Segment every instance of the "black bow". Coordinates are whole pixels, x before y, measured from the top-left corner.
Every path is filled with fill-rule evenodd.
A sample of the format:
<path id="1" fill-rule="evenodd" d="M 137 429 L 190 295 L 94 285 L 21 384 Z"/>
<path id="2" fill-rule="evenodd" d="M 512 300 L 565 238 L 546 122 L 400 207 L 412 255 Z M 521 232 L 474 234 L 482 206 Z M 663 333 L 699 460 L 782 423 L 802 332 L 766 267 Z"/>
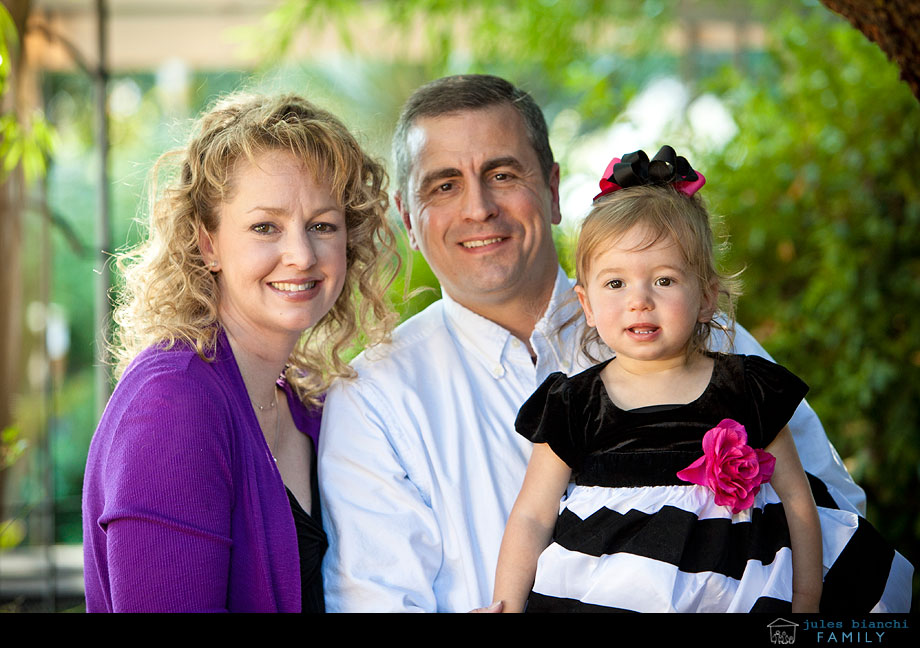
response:
<path id="1" fill-rule="evenodd" d="M 624 155 L 621 161 L 614 165 L 612 174 L 608 181 L 613 182 L 623 188 L 645 185 L 661 185 L 684 181 L 692 182 L 697 180 L 698 176 L 684 156 L 677 156 L 675 150 L 670 146 L 664 145 L 651 161 L 643 150 L 638 151 Z"/>

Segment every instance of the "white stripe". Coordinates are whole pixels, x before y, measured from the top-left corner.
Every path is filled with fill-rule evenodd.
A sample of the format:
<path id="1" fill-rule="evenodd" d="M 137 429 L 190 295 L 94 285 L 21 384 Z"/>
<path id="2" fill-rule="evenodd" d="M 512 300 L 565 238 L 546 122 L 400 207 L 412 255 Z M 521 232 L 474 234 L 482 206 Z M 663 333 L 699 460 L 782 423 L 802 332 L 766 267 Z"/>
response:
<path id="1" fill-rule="evenodd" d="M 913 566 L 905 557 L 896 551 L 881 600 L 872 610 L 872 612 L 893 613 L 906 613 L 910 610 L 912 587 Z"/>
<path id="2" fill-rule="evenodd" d="M 715 505 L 711 489 L 697 485 L 652 486 L 648 487 L 622 487 L 614 488 L 570 485 L 566 495 L 560 503 L 560 511 L 567 509 L 583 520 L 603 507 L 624 515 L 631 510 L 651 514 L 657 513 L 663 506 L 672 506 L 692 513 L 700 519 L 731 519 L 736 523 L 750 521 L 753 509 L 747 509 L 732 516 L 730 507 Z M 754 508 L 762 508 L 767 504 L 781 502 L 770 484 L 764 484 L 755 498 Z"/>
<path id="3" fill-rule="evenodd" d="M 643 612 L 747 612 L 761 596 L 791 601 L 791 551 L 786 547 L 778 552 L 772 564 L 764 565 L 754 559 L 748 562 L 741 581 L 714 572 L 686 573 L 671 564 L 630 554 L 596 557 L 566 551 L 555 543 L 541 555 L 534 591 L 543 595 L 579 600 L 586 603 Z"/>

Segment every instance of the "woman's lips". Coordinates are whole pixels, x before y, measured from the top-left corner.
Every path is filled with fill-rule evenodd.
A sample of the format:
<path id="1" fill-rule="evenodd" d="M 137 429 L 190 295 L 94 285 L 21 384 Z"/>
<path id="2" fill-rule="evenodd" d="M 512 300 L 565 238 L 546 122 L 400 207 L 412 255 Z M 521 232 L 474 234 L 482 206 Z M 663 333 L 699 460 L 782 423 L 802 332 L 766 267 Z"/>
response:
<path id="1" fill-rule="evenodd" d="M 315 287 L 317 280 L 303 280 L 305 281 L 291 282 L 269 282 L 270 285 L 277 290 L 284 292 L 301 292 L 309 290 Z"/>

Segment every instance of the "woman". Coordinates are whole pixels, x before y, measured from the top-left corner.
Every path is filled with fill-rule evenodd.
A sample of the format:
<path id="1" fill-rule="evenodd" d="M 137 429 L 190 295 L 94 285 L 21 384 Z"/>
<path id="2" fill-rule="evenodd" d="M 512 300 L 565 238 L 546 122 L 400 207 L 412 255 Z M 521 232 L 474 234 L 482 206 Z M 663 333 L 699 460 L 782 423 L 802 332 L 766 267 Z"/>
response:
<path id="1" fill-rule="evenodd" d="M 385 171 L 365 155 L 338 119 L 296 96 L 232 98 L 205 114 L 186 149 L 162 157 L 154 173 L 169 159 L 178 159 L 178 178 L 152 204 L 147 241 L 120 259 L 126 282 L 114 317 L 119 326 L 114 352 L 123 373 L 91 443 L 83 491 L 84 565 L 87 611 L 323 611 L 320 562 L 327 543 L 320 522 L 315 460 L 321 396 L 332 379 L 351 375 L 342 355 L 359 334 L 369 344 L 384 338 L 393 320 L 383 295 L 397 268 L 380 271 L 395 255 L 395 241 L 386 221 Z"/>

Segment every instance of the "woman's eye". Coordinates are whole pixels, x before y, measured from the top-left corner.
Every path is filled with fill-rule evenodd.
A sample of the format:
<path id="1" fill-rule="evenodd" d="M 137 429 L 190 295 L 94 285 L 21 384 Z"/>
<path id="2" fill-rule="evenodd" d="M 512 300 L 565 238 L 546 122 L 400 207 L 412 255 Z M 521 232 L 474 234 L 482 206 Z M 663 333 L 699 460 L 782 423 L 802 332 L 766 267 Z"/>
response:
<path id="1" fill-rule="evenodd" d="M 252 229 L 254 232 L 262 234 L 270 234 L 273 230 L 273 226 L 268 223 L 261 223 L 253 226 Z"/>
<path id="2" fill-rule="evenodd" d="M 337 226 L 333 224 L 329 223 L 316 223 L 310 226 L 310 231 L 321 233 L 331 233 L 337 231 Z"/>

